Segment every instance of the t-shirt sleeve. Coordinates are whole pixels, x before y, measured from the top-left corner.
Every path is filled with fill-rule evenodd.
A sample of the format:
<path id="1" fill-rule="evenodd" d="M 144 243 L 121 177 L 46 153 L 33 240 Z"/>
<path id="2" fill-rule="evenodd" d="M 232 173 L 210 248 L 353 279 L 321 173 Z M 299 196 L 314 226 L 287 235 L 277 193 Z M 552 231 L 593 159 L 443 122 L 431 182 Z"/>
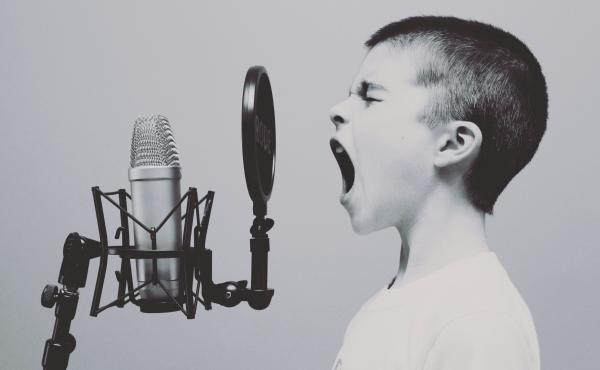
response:
<path id="1" fill-rule="evenodd" d="M 424 370 L 534 370 L 535 366 L 524 330 L 509 315 L 498 313 L 482 313 L 467 316 L 456 320 L 447 325 L 436 338 L 425 360 Z"/>

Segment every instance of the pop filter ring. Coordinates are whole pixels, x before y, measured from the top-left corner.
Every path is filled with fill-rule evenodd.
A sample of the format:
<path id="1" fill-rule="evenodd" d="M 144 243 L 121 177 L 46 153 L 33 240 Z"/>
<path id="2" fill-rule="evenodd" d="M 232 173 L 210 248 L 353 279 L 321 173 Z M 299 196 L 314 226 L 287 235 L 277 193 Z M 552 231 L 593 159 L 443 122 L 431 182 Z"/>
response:
<path id="1" fill-rule="evenodd" d="M 270 197 L 274 181 L 276 152 L 276 137 L 274 108 L 271 84 L 266 69 L 261 66 L 253 66 L 248 69 L 243 88 L 242 111 L 242 137 L 243 159 L 246 182 L 249 194 L 253 202 L 253 212 L 255 216 L 264 216 L 267 211 L 267 203 Z"/>

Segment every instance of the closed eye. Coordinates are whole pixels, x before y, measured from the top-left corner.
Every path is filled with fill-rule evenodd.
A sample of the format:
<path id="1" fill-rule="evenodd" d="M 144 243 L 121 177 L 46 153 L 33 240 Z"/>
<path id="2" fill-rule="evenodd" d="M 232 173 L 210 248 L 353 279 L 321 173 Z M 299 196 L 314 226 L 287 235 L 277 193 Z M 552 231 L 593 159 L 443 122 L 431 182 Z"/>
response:
<path id="1" fill-rule="evenodd" d="M 351 95 L 355 95 L 359 97 L 362 100 L 369 105 L 374 102 L 380 102 L 383 100 L 367 96 L 366 91 L 360 90 L 358 91 L 353 91 L 349 94 Z"/>
<path id="2" fill-rule="evenodd" d="M 371 83 L 364 81 L 362 81 L 355 89 L 354 91 L 350 91 L 350 95 L 354 94 L 360 97 L 367 105 L 368 107 L 371 103 L 376 102 L 380 102 L 383 100 L 379 99 L 378 99 L 368 96 L 369 90 L 375 87 L 376 86 L 380 88 L 381 89 L 380 85 L 375 85 Z"/>
<path id="3" fill-rule="evenodd" d="M 361 99 L 365 101 L 366 102 L 370 103 L 375 102 L 380 102 L 383 100 L 365 96 L 361 96 Z"/>

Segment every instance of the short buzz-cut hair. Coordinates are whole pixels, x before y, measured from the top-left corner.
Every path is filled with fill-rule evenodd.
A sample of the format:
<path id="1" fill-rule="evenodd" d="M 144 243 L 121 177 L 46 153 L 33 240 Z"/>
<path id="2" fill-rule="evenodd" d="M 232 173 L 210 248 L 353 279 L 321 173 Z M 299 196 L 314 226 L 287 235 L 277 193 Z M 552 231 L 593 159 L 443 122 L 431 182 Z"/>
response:
<path id="1" fill-rule="evenodd" d="M 380 43 L 387 42 L 396 47 L 420 51 L 415 84 L 429 88 L 432 94 L 422 118 L 428 125 L 433 126 L 456 120 L 472 121 L 480 128 L 483 138 L 479 154 L 463 178 L 467 194 L 474 206 L 486 213 L 492 213 L 495 202 L 508 183 L 532 158 L 546 129 L 548 102 L 545 79 L 538 61 L 525 44 L 509 33 L 487 24 L 450 17 L 421 16 L 404 19 L 387 25 L 380 29 L 365 43 L 369 50 Z"/>

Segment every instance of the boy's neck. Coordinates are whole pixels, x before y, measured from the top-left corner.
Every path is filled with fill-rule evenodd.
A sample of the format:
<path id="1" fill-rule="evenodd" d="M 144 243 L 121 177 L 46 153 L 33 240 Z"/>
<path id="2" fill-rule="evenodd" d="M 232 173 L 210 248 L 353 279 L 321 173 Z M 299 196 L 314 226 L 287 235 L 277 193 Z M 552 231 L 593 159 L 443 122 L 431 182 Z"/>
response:
<path id="1" fill-rule="evenodd" d="M 418 279 L 427 275 L 451 263 L 489 250 L 486 239 L 485 230 L 484 213 L 478 210 L 464 197 L 457 197 L 456 193 L 441 190 L 431 195 L 418 214 L 412 219 L 410 224 L 397 227 L 402 241 L 399 270 L 393 286 L 397 287 Z"/>

